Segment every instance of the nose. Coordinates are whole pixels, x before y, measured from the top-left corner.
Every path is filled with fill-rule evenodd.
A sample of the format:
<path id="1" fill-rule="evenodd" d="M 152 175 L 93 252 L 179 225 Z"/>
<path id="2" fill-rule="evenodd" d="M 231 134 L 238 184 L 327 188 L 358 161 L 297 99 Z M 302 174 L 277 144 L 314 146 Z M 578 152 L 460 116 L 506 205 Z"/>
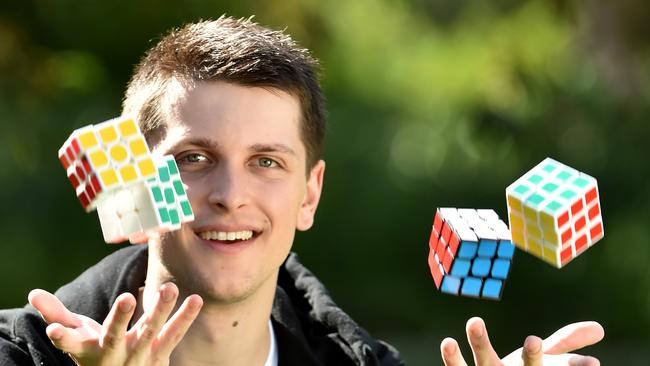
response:
<path id="1" fill-rule="evenodd" d="M 247 189 L 245 171 L 228 164 L 220 164 L 212 173 L 209 178 L 210 192 L 208 196 L 208 201 L 211 206 L 220 211 L 233 211 L 246 206 L 249 200 L 249 196 Z"/>

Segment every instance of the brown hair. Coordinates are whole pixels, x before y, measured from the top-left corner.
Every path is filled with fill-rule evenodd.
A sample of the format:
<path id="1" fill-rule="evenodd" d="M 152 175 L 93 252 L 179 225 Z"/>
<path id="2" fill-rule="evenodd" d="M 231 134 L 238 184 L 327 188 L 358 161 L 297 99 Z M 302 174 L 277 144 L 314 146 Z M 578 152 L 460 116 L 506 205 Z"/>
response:
<path id="1" fill-rule="evenodd" d="M 199 81 L 220 80 L 240 85 L 277 88 L 298 97 L 301 109 L 301 136 L 307 152 L 307 172 L 321 158 L 326 124 L 324 97 L 318 82 L 319 62 L 311 56 L 308 50 L 301 48 L 286 34 L 263 27 L 249 19 L 237 19 L 223 16 L 214 21 L 201 21 L 172 30 L 147 52 L 136 68 L 128 86 L 123 103 L 123 113 L 137 116 L 141 128 L 150 143 L 163 138 L 165 134 L 165 122 L 169 112 L 169 101 L 165 101 L 169 85 L 175 80 L 186 86 Z"/>

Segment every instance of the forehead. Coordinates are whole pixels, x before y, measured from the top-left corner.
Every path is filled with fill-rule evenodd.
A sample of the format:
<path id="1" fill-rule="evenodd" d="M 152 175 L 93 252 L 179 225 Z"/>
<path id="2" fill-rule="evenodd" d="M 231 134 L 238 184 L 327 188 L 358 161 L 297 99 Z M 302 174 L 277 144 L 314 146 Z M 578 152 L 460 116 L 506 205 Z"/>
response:
<path id="1" fill-rule="evenodd" d="M 165 145 L 184 138 L 207 138 L 212 139 L 226 146 L 241 144 L 275 143 L 289 145 L 295 150 L 305 154 L 305 148 L 301 138 L 300 123 L 300 105 L 297 97 L 276 88 L 250 87 L 221 81 L 199 82 L 191 88 L 173 87 L 168 90 L 167 103 L 169 107 L 165 137 L 161 144 Z"/>

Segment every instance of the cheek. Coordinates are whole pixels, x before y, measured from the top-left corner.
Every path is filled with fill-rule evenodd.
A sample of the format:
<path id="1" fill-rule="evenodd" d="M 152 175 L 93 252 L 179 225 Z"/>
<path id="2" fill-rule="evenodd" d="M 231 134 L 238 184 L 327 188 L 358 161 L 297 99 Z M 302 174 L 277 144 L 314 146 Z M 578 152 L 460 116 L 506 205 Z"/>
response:
<path id="1" fill-rule="evenodd" d="M 273 220 L 278 221 L 286 222 L 286 225 L 294 224 L 305 194 L 305 185 L 304 181 L 292 180 L 290 181 L 274 182 L 270 184 L 265 184 L 262 190 L 257 190 L 261 194 L 258 199 L 264 202 L 263 205 Z M 295 228 L 291 227 L 292 231 Z"/>
<path id="2" fill-rule="evenodd" d="M 205 179 L 205 177 L 198 176 L 191 174 L 185 174 L 181 176 L 181 177 L 185 186 L 187 196 L 192 206 L 193 210 L 196 210 L 200 208 L 202 202 L 207 202 L 208 197 L 210 193 L 210 185 L 209 180 Z"/>

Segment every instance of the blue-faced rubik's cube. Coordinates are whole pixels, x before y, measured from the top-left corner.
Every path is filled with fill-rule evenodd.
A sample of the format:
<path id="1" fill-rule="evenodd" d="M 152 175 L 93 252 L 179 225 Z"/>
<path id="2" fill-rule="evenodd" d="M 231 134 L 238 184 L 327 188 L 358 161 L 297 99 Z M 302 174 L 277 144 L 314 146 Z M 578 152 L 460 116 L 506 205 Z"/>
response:
<path id="1" fill-rule="evenodd" d="M 87 212 L 97 209 L 105 241 L 111 243 L 123 241 L 134 235 L 169 231 L 179 229 L 182 223 L 192 221 L 194 216 L 177 167 L 173 155 L 154 159 L 135 120 L 129 117 L 120 117 L 95 125 L 91 125 L 75 130 L 59 150 L 59 157 L 74 188 L 80 202 Z"/>
<path id="2" fill-rule="evenodd" d="M 559 268 L 567 263 L 603 237 L 604 233 L 599 200 L 598 188 L 596 179 L 550 158 L 547 158 L 506 188 L 506 192 L 510 227 L 513 241 L 516 246 Z"/>
<path id="3" fill-rule="evenodd" d="M 430 270 L 437 288 L 442 292 L 457 295 L 495 299 L 500 299 L 505 281 L 508 275 L 515 248 L 511 241 L 510 233 L 507 226 L 493 210 L 485 210 L 446 208 L 439 208 L 436 212 L 429 242 L 430 250 L 428 260 Z"/>

